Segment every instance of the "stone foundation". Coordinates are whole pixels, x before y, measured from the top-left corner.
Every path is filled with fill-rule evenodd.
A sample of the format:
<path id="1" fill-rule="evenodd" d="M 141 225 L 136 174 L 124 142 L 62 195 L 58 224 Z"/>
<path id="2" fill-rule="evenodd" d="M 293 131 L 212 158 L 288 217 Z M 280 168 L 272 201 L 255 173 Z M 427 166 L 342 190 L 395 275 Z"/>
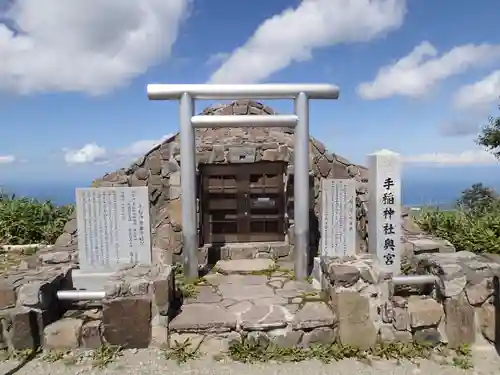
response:
<path id="1" fill-rule="evenodd" d="M 482 256 L 467 252 L 420 254 L 411 259 L 414 274 L 433 274 L 439 277 L 439 285 L 411 286 L 395 286 L 382 275 L 378 274 L 369 255 L 348 259 L 321 259 L 322 286 L 327 293 L 331 305 L 338 320 L 338 338 L 341 343 L 356 346 L 369 346 L 376 342 L 413 341 L 417 342 L 444 343 L 451 347 L 487 342 L 497 344 L 500 339 L 495 333 L 495 305 L 498 292 L 495 288 L 500 272 L 500 257 L 489 255 Z"/>
<path id="2" fill-rule="evenodd" d="M 106 298 L 101 301 L 78 302 L 60 301 L 56 295 L 58 290 L 72 290 L 72 270 L 76 269 L 72 251 L 42 251 L 30 262 L 23 264 L 19 268 L 26 268 L 9 271 L 0 281 L 0 308 L 1 332 L 0 341 L 1 347 L 12 351 L 34 348 L 41 346 L 48 349 L 96 348 L 104 344 L 119 346 L 125 348 L 141 348 L 151 346 L 164 346 L 168 340 L 168 318 L 174 293 L 174 278 L 171 266 L 160 264 L 149 266 L 142 265 L 124 266 L 121 270 L 111 274 L 105 285 Z"/>
<path id="3" fill-rule="evenodd" d="M 322 296 L 310 283 L 292 280 L 291 270 L 285 267 L 278 268 L 272 260 L 265 259 L 255 260 L 231 260 L 218 262 L 215 268 L 216 272 L 206 276 L 202 284 L 197 286 L 197 296 L 185 300 L 178 314 L 169 324 L 171 348 L 176 345 L 176 341 L 182 343 L 188 338 L 194 347 L 199 346 L 202 353 L 216 354 L 228 349 L 229 345 L 244 338 L 252 342 L 264 345 L 271 343 L 280 347 L 308 347 L 313 344 L 334 342 L 336 335 L 335 315 Z"/>
<path id="4" fill-rule="evenodd" d="M 52 303 L 52 297 L 57 290 L 64 289 L 68 287 L 68 275 L 71 268 L 66 265 L 50 265 L 43 269 L 13 270 L 4 275 L 0 282 L 0 316 L 2 332 L 0 339 L 0 345 L 11 350 L 19 350 L 37 347 L 43 343 L 42 339 L 44 328 L 61 317 L 63 313 L 62 306 Z"/>
<path id="5" fill-rule="evenodd" d="M 104 344 L 133 348 L 173 345 L 188 339 L 203 352 L 216 353 L 226 349 L 235 340 L 245 339 L 266 345 L 271 343 L 281 347 L 308 347 L 313 344 L 338 342 L 346 345 L 367 348 L 381 342 L 427 342 L 457 347 L 466 344 L 499 344 L 496 322 L 500 268 L 500 255 L 477 255 L 467 252 L 449 252 L 449 243 L 419 235 L 406 239 L 413 249 L 407 254 L 404 272 L 412 274 L 434 274 L 440 279 L 436 285 L 414 286 L 394 286 L 378 272 L 370 255 L 366 254 L 346 259 L 321 258 L 315 271 L 320 280 L 319 292 L 310 283 L 293 281 L 292 263 L 263 259 L 245 259 L 220 261 L 196 288 L 197 294 L 182 301 L 175 294 L 173 269 L 161 261 L 162 250 L 154 250 L 156 266 L 125 266 L 110 276 L 105 284 L 106 299 L 99 301 L 72 303 L 56 299 L 56 291 L 72 289 L 71 273 L 77 267 L 74 249 L 57 247 L 43 250 L 3 276 L 0 283 L 1 348 L 17 350 L 42 346 L 47 349 L 96 348 Z"/>

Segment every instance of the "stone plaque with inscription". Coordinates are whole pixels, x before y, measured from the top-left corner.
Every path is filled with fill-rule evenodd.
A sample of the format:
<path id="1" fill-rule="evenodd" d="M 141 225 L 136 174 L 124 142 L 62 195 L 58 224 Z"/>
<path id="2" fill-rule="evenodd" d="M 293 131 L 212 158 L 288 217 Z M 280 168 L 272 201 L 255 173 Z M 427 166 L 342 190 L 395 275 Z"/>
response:
<path id="1" fill-rule="evenodd" d="M 104 187 L 102 188 L 76 188 L 76 206 L 78 230 L 78 240 L 80 271 L 86 273 L 102 273 L 115 271 L 123 264 L 152 264 L 149 206 L 148 187 Z"/>
<path id="2" fill-rule="evenodd" d="M 354 255 L 356 247 L 356 192 L 355 187 L 356 181 L 348 179 L 322 179 L 322 187 L 321 242 L 321 256 L 344 257 Z"/>
<path id="3" fill-rule="evenodd" d="M 368 239 L 369 251 L 376 256 L 378 264 L 382 271 L 396 275 L 400 273 L 400 268 L 402 248 L 401 233 L 401 160 L 400 155 L 389 150 L 382 150 L 368 156 L 369 180 L 368 229 Z"/>

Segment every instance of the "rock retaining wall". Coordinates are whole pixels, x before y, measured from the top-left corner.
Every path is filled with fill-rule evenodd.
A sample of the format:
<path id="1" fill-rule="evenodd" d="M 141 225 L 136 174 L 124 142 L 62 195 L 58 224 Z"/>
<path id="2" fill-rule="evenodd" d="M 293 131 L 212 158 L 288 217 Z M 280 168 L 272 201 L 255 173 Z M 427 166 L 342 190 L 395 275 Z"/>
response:
<path id="1" fill-rule="evenodd" d="M 174 291 L 174 280 L 171 266 L 158 263 L 153 266 L 127 266 L 111 275 L 105 285 L 106 299 L 87 303 L 80 302 L 74 303 L 58 300 L 56 296 L 58 290 L 72 290 L 71 272 L 76 267 L 73 250 L 62 251 L 60 247 L 58 252 L 48 249 L 35 256 L 36 260 L 26 262 L 16 269 L 5 273 L 0 281 L 0 349 L 19 350 L 34 348 L 41 346 L 48 349 L 96 348 L 104 344 L 115 345 L 127 348 L 137 348 L 164 345 L 168 341 L 167 329 L 170 306 Z"/>
<path id="2" fill-rule="evenodd" d="M 96 348 L 105 343 L 127 347 L 160 346 L 187 338 L 201 345 L 202 351 L 211 351 L 226 348 L 232 341 L 244 338 L 268 345 L 308 347 L 313 344 L 334 342 L 366 348 L 380 342 L 419 342 L 446 343 L 451 347 L 484 342 L 499 344 L 497 321 L 498 309 L 498 278 L 500 274 L 500 257 L 495 255 L 477 255 L 467 252 L 436 253 L 436 249 L 449 250 L 449 243 L 419 235 L 410 238 L 413 255 L 406 259 L 406 272 L 417 274 L 435 274 L 440 280 L 437 286 L 393 286 L 378 273 L 368 253 L 344 260 L 327 258 L 321 260 L 323 296 L 313 293 L 311 285 L 290 280 L 290 274 L 278 270 L 269 276 L 225 276 L 214 273 L 206 277 L 207 283 L 198 285 L 199 294 L 184 301 L 181 314 L 171 320 L 174 282 L 171 268 L 157 262 L 155 266 L 135 266 L 125 267 L 110 277 L 105 287 L 108 297 L 99 304 L 91 303 L 68 304 L 54 298 L 56 290 L 71 289 L 71 270 L 76 267 L 74 254 L 70 248 L 63 252 L 60 248 L 42 250 L 35 258 L 6 273 L 0 281 L 1 346 L 15 351 L 41 345 L 47 348 Z M 155 254 L 164 254 L 160 249 Z"/>
<path id="3" fill-rule="evenodd" d="M 473 344 L 484 339 L 493 343 L 498 343 L 499 337 L 495 335 L 495 305 L 498 292 L 494 287 L 500 275 L 500 257 L 489 255 L 481 256 L 466 252 L 438 253 L 416 255 L 411 261 L 415 274 L 435 274 L 440 280 L 437 286 L 399 286 L 395 288 L 379 274 L 373 266 L 373 261 L 368 255 L 350 259 L 322 259 L 321 264 L 323 277 L 322 284 L 327 293 L 338 318 L 338 337 L 342 343 L 357 346 L 369 346 L 376 342 L 413 341 L 420 342 L 445 343 L 452 347 L 457 347 L 464 344 Z"/>

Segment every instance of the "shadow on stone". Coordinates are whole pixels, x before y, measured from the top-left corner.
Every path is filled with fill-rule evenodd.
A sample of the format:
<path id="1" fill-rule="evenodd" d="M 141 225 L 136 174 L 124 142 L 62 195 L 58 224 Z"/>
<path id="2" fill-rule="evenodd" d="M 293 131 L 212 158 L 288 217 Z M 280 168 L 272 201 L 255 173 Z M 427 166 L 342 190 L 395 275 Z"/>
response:
<path id="1" fill-rule="evenodd" d="M 221 252 L 222 252 L 222 248 L 227 244 L 225 243 L 215 243 L 217 244 L 213 244 L 208 248 L 207 253 L 207 261 L 206 265 L 202 268 L 202 276 L 203 276 L 212 270 L 217 262 L 222 259 Z"/>
<path id="2" fill-rule="evenodd" d="M 314 257 L 319 255 L 320 236 L 319 225 L 319 219 L 314 210 L 309 210 L 309 243 L 307 265 L 308 263 L 307 274 L 310 275 L 313 269 L 314 263 Z"/>

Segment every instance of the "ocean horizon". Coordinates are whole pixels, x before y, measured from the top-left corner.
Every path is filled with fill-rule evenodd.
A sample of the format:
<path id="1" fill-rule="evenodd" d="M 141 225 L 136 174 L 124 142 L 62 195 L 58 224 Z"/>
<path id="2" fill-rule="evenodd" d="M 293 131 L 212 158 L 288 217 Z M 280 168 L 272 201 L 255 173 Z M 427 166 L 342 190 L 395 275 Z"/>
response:
<path id="1" fill-rule="evenodd" d="M 415 181 L 402 179 L 402 203 L 406 206 L 436 206 L 447 207 L 454 204 L 461 194 L 461 192 L 471 186 L 471 182 L 453 180 L 427 181 Z M 59 182 L 59 183 L 34 184 L 32 183 L 20 183 L 0 184 L 0 189 L 10 194 L 14 194 L 19 197 L 29 197 L 44 201 L 49 200 L 58 205 L 75 203 L 75 189 L 78 187 L 89 187 L 90 183 Z M 498 189 L 499 185 L 490 187 Z"/>

